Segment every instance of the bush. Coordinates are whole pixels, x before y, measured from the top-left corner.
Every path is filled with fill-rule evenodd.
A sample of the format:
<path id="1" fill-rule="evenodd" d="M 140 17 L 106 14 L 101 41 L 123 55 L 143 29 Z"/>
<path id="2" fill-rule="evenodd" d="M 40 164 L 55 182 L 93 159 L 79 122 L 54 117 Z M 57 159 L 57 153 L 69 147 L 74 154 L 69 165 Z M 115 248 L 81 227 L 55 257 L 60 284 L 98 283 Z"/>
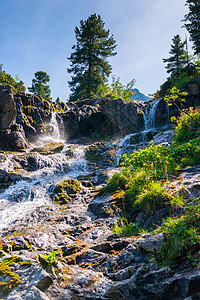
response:
<path id="1" fill-rule="evenodd" d="M 160 230 L 165 232 L 164 242 L 160 250 L 156 251 L 159 256 L 158 259 L 162 264 L 170 264 L 176 259 L 183 255 L 187 255 L 188 251 L 191 251 L 195 246 L 199 244 L 200 240 L 200 235 L 198 225 L 200 217 L 200 205 L 195 206 L 187 206 L 185 209 L 185 214 L 179 218 L 168 218 L 166 222 L 165 221 Z"/>
<path id="2" fill-rule="evenodd" d="M 5 71 L 1 71 L 3 72 L 0 72 L 0 84 L 5 85 L 10 85 L 12 89 L 15 94 L 21 92 L 25 92 L 26 88 L 25 89 L 23 81 L 19 81 L 18 79 L 14 80 L 11 75 L 7 74 Z"/>
<path id="3" fill-rule="evenodd" d="M 173 158 L 169 155 L 170 153 L 169 148 L 167 145 L 163 145 L 159 146 L 151 145 L 150 147 L 146 147 L 146 148 L 135 151 L 128 158 L 124 155 L 123 165 L 124 167 L 128 167 L 130 168 L 132 172 L 143 169 L 146 172 L 148 172 L 149 176 L 154 179 L 166 178 L 166 174 L 168 174 L 168 167 L 173 165 Z"/>
<path id="4" fill-rule="evenodd" d="M 192 108 L 188 109 L 190 110 L 185 110 L 180 116 L 180 117 L 176 119 L 176 124 L 177 124 L 174 130 L 173 142 L 177 144 L 180 144 L 185 143 L 191 140 L 200 136 L 200 112 L 199 110 L 195 110 Z"/>
<path id="5" fill-rule="evenodd" d="M 132 177 L 130 173 L 132 172 L 127 172 L 127 178 L 129 178 L 128 187 L 127 191 L 126 192 L 126 198 L 129 202 L 134 203 L 135 201 L 136 196 L 142 191 L 143 191 L 146 186 L 149 182 L 149 180 L 150 180 L 147 172 L 144 172 L 146 171 L 142 169 L 132 174 Z"/>
<path id="6" fill-rule="evenodd" d="M 114 174 L 110 180 L 108 182 L 106 186 L 101 189 L 100 193 L 105 193 L 109 192 L 112 193 L 119 189 L 124 189 L 128 182 L 128 178 L 122 173 L 114 173 Z"/>
<path id="7" fill-rule="evenodd" d="M 59 250 L 58 252 L 57 250 L 52 252 L 48 255 L 44 254 L 40 254 L 39 256 L 39 260 L 44 268 L 45 268 L 50 265 L 52 265 L 56 263 L 57 256 L 59 255 Z"/>

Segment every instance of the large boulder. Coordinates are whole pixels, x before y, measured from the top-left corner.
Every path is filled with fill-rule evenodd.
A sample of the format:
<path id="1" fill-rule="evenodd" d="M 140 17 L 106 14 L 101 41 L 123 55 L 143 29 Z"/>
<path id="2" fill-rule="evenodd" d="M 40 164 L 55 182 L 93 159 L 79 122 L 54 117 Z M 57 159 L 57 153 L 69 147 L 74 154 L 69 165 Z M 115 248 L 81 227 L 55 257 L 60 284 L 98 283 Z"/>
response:
<path id="1" fill-rule="evenodd" d="M 133 101 L 127 102 L 120 99 L 98 98 L 94 98 L 68 104 L 69 111 L 59 114 L 63 121 L 64 126 L 65 136 L 69 138 L 76 138 L 80 136 L 90 136 L 98 134 L 100 136 L 109 136 L 115 134 L 120 134 L 133 133 L 139 131 L 143 125 L 143 119 L 139 105 Z"/>
<path id="2" fill-rule="evenodd" d="M 4 130 L 9 128 L 10 126 L 14 121 L 16 117 L 16 110 L 13 93 L 11 87 L 8 85 L 1 85 L 0 83 L 0 130 Z"/>
<path id="3" fill-rule="evenodd" d="M 116 134 L 119 133 L 132 133 L 136 132 L 140 130 L 143 122 L 143 118 L 141 114 L 138 105 L 133 101 L 129 102 L 123 101 L 121 98 L 112 100 L 114 99 L 102 98 L 100 104 L 101 110 L 102 112 L 106 117 L 110 124 L 111 124 L 112 128 L 110 133 Z"/>
<path id="4" fill-rule="evenodd" d="M 105 129 L 105 125 L 107 121 L 106 115 L 101 112 L 100 106 L 83 105 L 79 110 L 79 131 L 80 135 L 87 136 L 91 135 L 95 133 L 102 133 L 104 134 Z"/>

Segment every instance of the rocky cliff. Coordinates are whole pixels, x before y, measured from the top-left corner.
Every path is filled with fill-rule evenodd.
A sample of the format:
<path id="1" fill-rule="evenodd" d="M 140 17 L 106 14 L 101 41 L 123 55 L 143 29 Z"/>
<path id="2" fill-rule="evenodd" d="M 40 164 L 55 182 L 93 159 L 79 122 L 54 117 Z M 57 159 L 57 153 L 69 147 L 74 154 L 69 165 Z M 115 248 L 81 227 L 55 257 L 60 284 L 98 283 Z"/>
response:
<path id="1" fill-rule="evenodd" d="M 36 140 L 38 136 L 45 135 L 52 131 L 51 124 L 52 112 L 56 112 L 57 116 L 57 120 L 64 139 L 73 139 L 82 136 L 91 136 L 97 134 L 102 137 L 139 131 L 143 125 L 143 120 L 140 102 L 125 102 L 120 99 L 113 100 L 106 98 L 95 99 L 90 99 L 79 102 L 69 103 L 54 103 L 44 100 L 39 96 L 21 93 L 13 95 L 9 86 L 4 86 L 0 85 L 0 97 L 1 113 L 0 117 L 1 149 L 13 150 L 27 148 L 27 142 L 32 142 Z"/>

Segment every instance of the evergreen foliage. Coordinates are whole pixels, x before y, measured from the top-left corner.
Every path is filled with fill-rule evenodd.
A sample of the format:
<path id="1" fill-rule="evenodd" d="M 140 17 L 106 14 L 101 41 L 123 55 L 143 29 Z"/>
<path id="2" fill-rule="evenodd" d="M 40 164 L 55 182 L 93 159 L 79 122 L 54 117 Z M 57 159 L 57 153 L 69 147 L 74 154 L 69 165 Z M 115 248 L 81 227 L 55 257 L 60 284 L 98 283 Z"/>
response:
<path id="1" fill-rule="evenodd" d="M 169 58 L 165 59 L 163 59 L 163 62 L 167 64 L 165 68 L 167 69 L 167 73 L 171 73 L 172 75 L 178 73 L 180 73 L 181 69 L 186 65 L 187 61 L 187 57 L 186 52 L 184 49 L 186 42 L 187 41 L 182 42 L 181 39 L 182 38 L 178 35 L 176 35 L 172 40 L 173 44 L 172 42 L 171 48 L 169 52 L 171 55 Z"/>
<path id="2" fill-rule="evenodd" d="M 51 91 L 48 84 L 47 86 L 47 84 L 50 80 L 50 78 L 48 74 L 46 72 L 42 71 L 39 71 L 34 74 L 35 78 L 33 79 L 32 80 L 32 86 L 28 88 L 29 91 L 36 95 L 38 95 L 42 97 L 43 99 L 51 101 L 50 93 L 51 95 Z"/>
<path id="3" fill-rule="evenodd" d="M 117 46 L 112 34 L 110 37 L 110 30 L 105 30 L 104 26 L 105 24 L 99 15 L 93 14 L 86 21 L 80 20 L 80 28 L 76 27 L 75 30 L 76 44 L 72 48 L 74 51 L 68 59 L 70 60 L 70 68 L 68 68 L 68 72 L 73 74 L 72 76 L 72 80 L 68 82 L 72 93 L 70 96 L 70 101 L 77 100 L 81 100 L 90 97 L 97 96 L 101 96 L 101 89 L 111 72 L 111 65 L 108 63 L 107 58 L 116 55 L 115 48 Z"/>
<path id="4" fill-rule="evenodd" d="M 189 33 L 192 41 L 193 41 L 195 54 L 200 54 L 200 1 L 198 0 L 187 0 L 186 3 L 187 7 L 188 5 L 189 11 L 185 16 L 184 22 L 185 20 L 185 26 Z"/>

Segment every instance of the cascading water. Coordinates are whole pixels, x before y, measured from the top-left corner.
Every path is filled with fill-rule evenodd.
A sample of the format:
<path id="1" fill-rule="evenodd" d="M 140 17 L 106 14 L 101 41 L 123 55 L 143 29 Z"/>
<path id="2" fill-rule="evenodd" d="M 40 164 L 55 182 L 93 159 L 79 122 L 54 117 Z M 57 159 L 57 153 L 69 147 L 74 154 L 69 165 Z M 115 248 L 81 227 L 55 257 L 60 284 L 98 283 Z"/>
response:
<path id="1" fill-rule="evenodd" d="M 156 114 L 157 108 L 159 103 L 162 98 L 159 99 L 151 103 L 146 109 L 143 114 L 144 124 L 144 129 L 147 130 L 155 128 Z"/>
<path id="2" fill-rule="evenodd" d="M 54 206 L 50 197 L 50 192 L 55 185 L 65 179 L 70 177 L 75 179 L 79 175 L 87 174 L 89 172 L 89 168 L 87 162 L 84 158 L 85 154 L 85 146 L 81 146 L 66 144 L 65 145 L 61 153 L 57 153 L 52 155 L 42 155 L 38 153 L 12 154 L 6 154 L 6 159 L 1 159 L 0 169 L 10 173 L 17 168 L 17 162 L 25 156 L 22 155 L 33 155 L 35 163 L 35 168 L 33 171 L 25 173 L 25 178 L 14 183 L 4 190 L 0 195 L 0 229 L 2 234 L 9 229 L 22 226 L 23 223 L 29 223 L 34 224 L 34 220 L 38 222 L 38 215 L 41 208 L 44 212 L 45 209 L 50 210 L 54 209 Z M 54 132 L 51 137 L 51 139 L 49 133 L 47 139 L 43 138 L 44 142 L 55 142 L 56 137 L 59 142 L 60 135 L 58 125 L 56 122 L 55 114 L 53 114 L 51 123 L 54 124 Z M 74 154 L 69 157 L 69 152 Z"/>
<path id="3" fill-rule="evenodd" d="M 117 161 L 119 162 L 120 158 L 126 153 L 128 155 L 134 150 L 143 146 L 147 141 L 147 136 L 152 129 L 155 129 L 156 121 L 156 114 L 159 103 L 160 102 L 162 98 L 159 99 L 149 104 L 143 113 L 144 126 L 144 130 L 138 133 L 130 134 L 126 136 L 119 141 L 118 146 Z M 168 109 L 168 105 L 166 103 L 166 109 Z"/>
<path id="4" fill-rule="evenodd" d="M 38 146 L 52 142 L 63 142 L 62 135 L 60 131 L 59 126 L 57 121 L 56 112 L 52 112 L 51 117 L 51 118 L 50 122 L 45 125 L 47 133 L 42 135 L 43 136 L 39 136 L 37 142 L 34 144 L 37 146 Z M 63 127 L 63 124 L 61 124 L 62 126 L 60 127 Z M 63 120 L 59 121 L 62 122 L 62 121 Z"/>

